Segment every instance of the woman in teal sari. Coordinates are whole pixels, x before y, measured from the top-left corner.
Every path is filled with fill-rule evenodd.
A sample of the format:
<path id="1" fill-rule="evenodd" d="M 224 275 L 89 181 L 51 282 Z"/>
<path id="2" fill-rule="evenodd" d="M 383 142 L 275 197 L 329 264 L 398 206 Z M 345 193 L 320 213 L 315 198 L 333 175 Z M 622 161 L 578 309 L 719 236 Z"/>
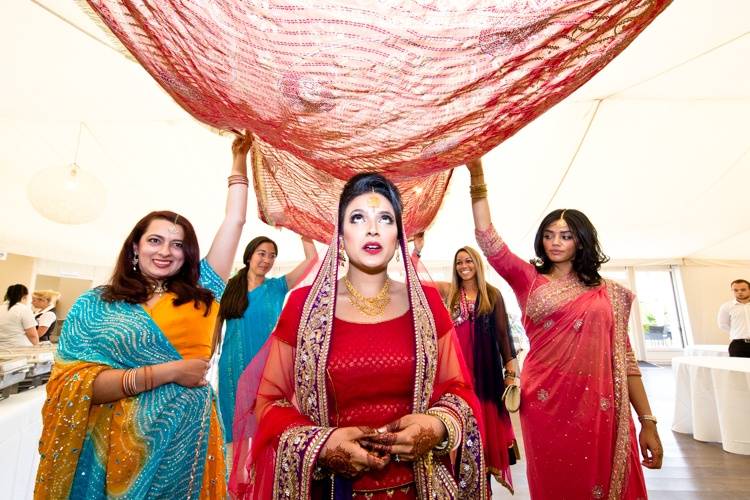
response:
<path id="1" fill-rule="evenodd" d="M 55 366 L 47 388 L 47 398 L 43 410 L 44 429 L 39 443 L 40 459 L 34 498 L 133 498 L 225 498 L 227 492 L 222 432 L 215 401 L 215 394 L 205 380 L 210 358 L 218 306 L 245 221 L 247 197 L 246 155 L 252 142 L 249 136 L 238 138 L 233 145 L 234 160 L 229 185 L 226 216 L 205 259 L 199 261 L 198 241 L 190 221 L 171 211 L 152 212 L 139 221 L 124 242 L 109 284 L 84 293 L 70 309 L 59 341 Z"/>
<path id="2" fill-rule="evenodd" d="M 274 278 L 266 278 L 266 274 L 271 270 L 278 254 L 278 247 L 274 241 L 264 236 L 259 236 L 250 241 L 243 254 L 244 267 L 230 279 L 221 300 L 220 315 L 221 320 L 226 320 L 226 330 L 224 335 L 219 363 L 219 400 L 226 442 L 231 444 L 236 391 L 239 377 L 268 338 L 279 317 L 287 292 L 301 282 L 318 260 L 314 244 L 310 239 L 303 237 L 302 242 L 305 259 L 286 275 Z"/>

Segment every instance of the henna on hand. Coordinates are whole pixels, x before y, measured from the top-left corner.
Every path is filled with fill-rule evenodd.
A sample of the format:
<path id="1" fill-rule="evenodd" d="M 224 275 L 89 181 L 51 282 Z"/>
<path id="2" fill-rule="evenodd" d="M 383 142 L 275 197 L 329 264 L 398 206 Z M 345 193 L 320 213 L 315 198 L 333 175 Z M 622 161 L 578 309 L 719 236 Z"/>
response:
<path id="1" fill-rule="evenodd" d="M 352 477 L 356 476 L 358 472 L 352 462 L 352 455 L 339 444 L 335 449 L 329 452 L 324 456 L 319 459 L 320 465 L 336 473 L 338 473 L 348 477 Z"/>
<path id="2" fill-rule="evenodd" d="M 365 435 L 362 437 L 369 437 L 378 435 L 378 433 L 376 429 L 372 427 L 366 426 L 358 426 L 357 428 Z"/>
<path id="3" fill-rule="evenodd" d="M 377 454 L 382 456 L 391 454 L 392 445 L 384 444 L 367 440 L 363 440 L 365 441 L 360 441 L 360 445 L 366 450 L 377 453 Z"/>
<path id="4" fill-rule="evenodd" d="M 394 433 L 398 432 L 401 428 L 401 419 L 399 419 L 395 421 L 390 423 L 386 426 L 386 433 Z"/>
<path id="5" fill-rule="evenodd" d="M 420 427 L 420 430 L 414 438 L 412 444 L 412 455 L 417 458 L 424 456 L 436 446 L 440 441 L 440 440 L 433 429 L 428 427 Z"/>

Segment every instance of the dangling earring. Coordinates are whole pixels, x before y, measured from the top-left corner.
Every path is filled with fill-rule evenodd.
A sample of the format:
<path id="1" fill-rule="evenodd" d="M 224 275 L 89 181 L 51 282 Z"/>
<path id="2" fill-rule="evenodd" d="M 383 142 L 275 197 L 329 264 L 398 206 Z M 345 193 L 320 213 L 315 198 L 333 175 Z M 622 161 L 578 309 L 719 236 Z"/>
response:
<path id="1" fill-rule="evenodd" d="M 400 250 L 397 250 L 396 255 L 396 259 L 395 257 L 396 262 L 400 262 Z"/>
<path id="2" fill-rule="evenodd" d="M 339 244 L 338 255 L 339 265 L 342 266 L 346 263 L 346 257 L 344 252 L 343 241 L 340 237 L 339 239 Z"/>
<path id="3" fill-rule="evenodd" d="M 138 254 L 134 254 L 134 256 L 132 260 L 133 271 L 137 271 L 137 266 L 139 261 Z"/>
<path id="4" fill-rule="evenodd" d="M 532 259 L 531 260 L 533 265 L 537 267 L 539 267 L 543 266 L 544 262 L 544 261 L 541 257 L 537 256 L 536 256 Z"/>

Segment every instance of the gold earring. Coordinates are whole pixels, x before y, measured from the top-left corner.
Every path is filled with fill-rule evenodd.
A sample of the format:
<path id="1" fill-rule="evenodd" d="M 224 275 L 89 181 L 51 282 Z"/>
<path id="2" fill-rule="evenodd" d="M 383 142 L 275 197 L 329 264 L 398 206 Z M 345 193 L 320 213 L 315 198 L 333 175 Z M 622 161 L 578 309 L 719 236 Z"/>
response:
<path id="1" fill-rule="evenodd" d="M 338 255 L 339 265 L 343 266 L 346 261 L 346 258 L 344 250 L 343 241 L 342 239 L 339 239 L 339 244 Z"/>

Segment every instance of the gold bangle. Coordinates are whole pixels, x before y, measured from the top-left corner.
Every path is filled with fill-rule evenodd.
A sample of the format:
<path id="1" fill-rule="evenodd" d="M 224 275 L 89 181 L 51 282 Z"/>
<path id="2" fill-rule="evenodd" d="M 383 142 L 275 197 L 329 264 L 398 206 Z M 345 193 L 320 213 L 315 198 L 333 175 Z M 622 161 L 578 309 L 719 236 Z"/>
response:
<path id="1" fill-rule="evenodd" d="M 482 193 L 486 195 L 487 191 L 487 185 L 484 183 L 480 184 L 472 185 L 470 187 L 470 191 L 472 195 L 480 193 Z"/>
<path id="2" fill-rule="evenodd" d="M 459 432 L 457 422 L 444 411 L 439 409 L 431 408 L 426 411 L 426 414 L 439 419 L 446 429 L 447 433 L 447 439 L 437 445 L 434 449 L 436 455 L 442 455 L 450 453 L 455 447 Z"/>
<path id="3" fill-rule="evenodd" d="M 642 423 L 645 421 L 650 421 L 654 423 L 656 425 L 658 422 L 656 417 L 652 415 L 640 415 L 639 417 L 638 415 L 638 420 Z"/>
<path id="4" fill-rule="evenodd" d="M 472 200 L 476 200 L 486 198 L 488 192 L 486 184 L 478 184 L 478 185 L 470 187 L 470 194 Z"/>

